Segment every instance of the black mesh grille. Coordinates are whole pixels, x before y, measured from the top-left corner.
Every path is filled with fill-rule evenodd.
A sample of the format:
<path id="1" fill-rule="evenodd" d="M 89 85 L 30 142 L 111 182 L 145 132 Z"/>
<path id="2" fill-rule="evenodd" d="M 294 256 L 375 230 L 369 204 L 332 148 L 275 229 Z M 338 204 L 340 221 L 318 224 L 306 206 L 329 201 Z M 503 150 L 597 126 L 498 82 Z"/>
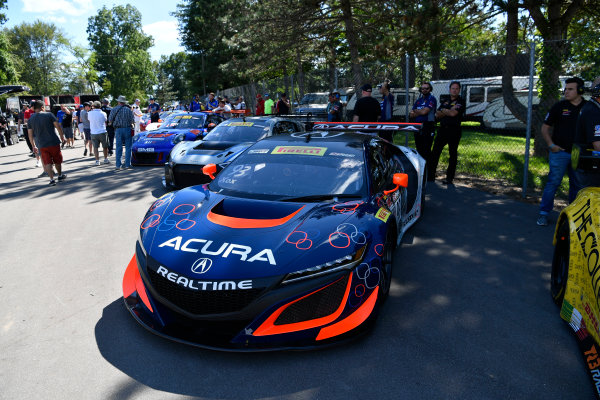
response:
<path id="1" fill-rule="evenodd" d="M 274 323 L 274 325 L 281 325 L 300 322 L 319 318 L 327 316 L 335 312 L 340 305 L 344 295 L 348 280 L 348 276 L 340 279 L 327 287 L 292 304 L 283 311 Z"/>
<path id="2" fill-rule="evenodd" d="M 159 153 L 149 152 L 135 152 L 135 158 L 138 163 L 146 164 L 156 163 L 157 161 L 157 154 Z"/>
<path id="3" fill-rule="evenodd" d="M 147 270 L 153 287 L 158 293 L 162 297 L 178 307 L 192 314 L 199 315 L 216 314 L 234 312 L 239 311 L 256 299 L 262 292 L 263 288 L 232 290 L 208 291 L 198 291 L 185 288 L 172 282 L 151 270 Z"/>
<path id="4" fill-rule="evenodd" d="M 203 165 L 192 166 L 180 165 L 176 165 L 173 169 L 173 174 L 175 183 L 179 187 L 185 187 L 209 183 L 211 180 L 209 176 L 203 174 L 202 169 Z"/>

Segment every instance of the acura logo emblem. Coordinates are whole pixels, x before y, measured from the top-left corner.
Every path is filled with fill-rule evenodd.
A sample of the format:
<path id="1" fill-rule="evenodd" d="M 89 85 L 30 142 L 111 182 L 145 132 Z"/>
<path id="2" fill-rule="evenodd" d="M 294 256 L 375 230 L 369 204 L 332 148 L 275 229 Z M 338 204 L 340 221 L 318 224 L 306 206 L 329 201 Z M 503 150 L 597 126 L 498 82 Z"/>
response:
<path id="1" fill-rule="evenodd" d="M 192 272 L 198 274 L 203 274 L 205 273 L 211 268 L 212 264 L 212 260 L 208 258 L 201 258 L 197 260 L 196 260 L 192 266 L 191 269 Z"/>

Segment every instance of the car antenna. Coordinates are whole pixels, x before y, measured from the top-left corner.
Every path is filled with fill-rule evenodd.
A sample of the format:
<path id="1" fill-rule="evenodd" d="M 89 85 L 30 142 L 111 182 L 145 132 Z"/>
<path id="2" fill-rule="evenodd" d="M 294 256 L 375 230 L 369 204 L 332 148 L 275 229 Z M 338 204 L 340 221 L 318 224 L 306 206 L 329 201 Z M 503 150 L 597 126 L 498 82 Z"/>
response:
<path id="1" fill-rule="evenodd" d="M 306 143 L 309 143 L 311 139 L 312 135 L 312 133 L 308 133 L 306 136 Z"/>

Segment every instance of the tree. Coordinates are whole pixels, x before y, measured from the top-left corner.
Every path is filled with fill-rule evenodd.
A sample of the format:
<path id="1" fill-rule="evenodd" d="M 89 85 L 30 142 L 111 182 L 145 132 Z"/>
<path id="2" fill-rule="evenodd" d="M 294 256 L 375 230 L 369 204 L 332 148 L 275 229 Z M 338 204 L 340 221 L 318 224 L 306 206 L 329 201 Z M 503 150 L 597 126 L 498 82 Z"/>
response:
<path id="1" fill-rule="evenodd" d="M 496 0 L 496 5 L 506 12 L 507 17 L 506 32 L 506 45 L 505 66 L 502 83 L 504 100 L 506 105 L 514 115 L 522 121 L 526 121 L 527 109 L 516 98 L 513 91 L 512 80 L 517 49 L 519 24 L 518 19 L 519 9 L 524 9 L 528 11 L 542 39 L 541 48 L 540 76 L 539 89 L 540 103 L 533 115 L 532 127 L 535 135 L 534 148 L 534 155 L 544 155 L 546 148 L 545 142 L 541 134 L 541 126 L 545 115 L 558 98 L 559 79 L 566 56 L 567 44 L 566 40 L 569 27 L 574 17 L 587 5 L 591 5 L 594 0 Z"/>
<path id="2" fill-rule="evenodd" d="M 0 31 L 0 84 L 4 85 L 7 84 L 14 84 L 18 82 L 19 76 L 15 67 L 15 63 L 13 61 L 13 57 L 10 51 L 9 41 L 5 32 Z"/>
<path id="3" fill-rule="evenodd" d="M 153 44 L 153 38 L 143 33 L 140 13 L 133 5 L 128 4 L 124 6 L 115 6 L 109 10 L 105 6 L 99 10 L 98 14 L 89 18 L 87 30 L 89 43 L 96 55 L 94 66 L 99 74 L 99 81 L 104 95 L 111 95 L 115 97 L 123 95 L 128 98 L 143 97 L 152 90 L 152 84 L 156 82 L 156 78 L 148 50 Z"/>
<path id="4" fill-rule="evenodd" d="M 189 58 L 183 51 L 178 53 L 174 53 L 168 56 L 162 56 L 157 65 L 157 75 L 160 83 L 162 75 L 169 80 L 171 89 L 175 98 L 180 101 L 186 101 L 191 98 L 191 93 L 187 78 L 190 70 L 190 63 Z M 167 100 L 173 100 L 174 98 L 171 98 Z"/>
<path id="5" fill-rule="evenodd" d="M 62 88 L 62 79 L 60 67 L 61 56 L 65 48 L 66 41 L 61 30 L 53 24 L 38 20 L 32 23 L 23 22 L 7 31 L 9 40 L 12 45 L 12 52 L 17 63 L 16 67 L 21 77 L 21 81 L 29 85 L 34 93 L 47 95 L 60 92 Z"/>

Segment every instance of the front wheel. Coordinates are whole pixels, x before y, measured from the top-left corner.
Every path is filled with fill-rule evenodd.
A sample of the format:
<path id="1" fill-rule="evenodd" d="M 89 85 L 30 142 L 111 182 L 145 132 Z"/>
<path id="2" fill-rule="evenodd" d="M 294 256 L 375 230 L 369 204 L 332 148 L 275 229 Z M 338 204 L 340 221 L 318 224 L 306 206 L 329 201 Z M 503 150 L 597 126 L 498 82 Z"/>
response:
<path id="1" fill-rule="evenodd" d="M 554 250 L 551 275 L 551 295 L 555 303 L 560 306 L 564 298 L 568 278 L 569 268 L 570 237 L 569 222 L 567 218 L 561 220 L 558 230 L 557 228 L 557 241 Z"/>

